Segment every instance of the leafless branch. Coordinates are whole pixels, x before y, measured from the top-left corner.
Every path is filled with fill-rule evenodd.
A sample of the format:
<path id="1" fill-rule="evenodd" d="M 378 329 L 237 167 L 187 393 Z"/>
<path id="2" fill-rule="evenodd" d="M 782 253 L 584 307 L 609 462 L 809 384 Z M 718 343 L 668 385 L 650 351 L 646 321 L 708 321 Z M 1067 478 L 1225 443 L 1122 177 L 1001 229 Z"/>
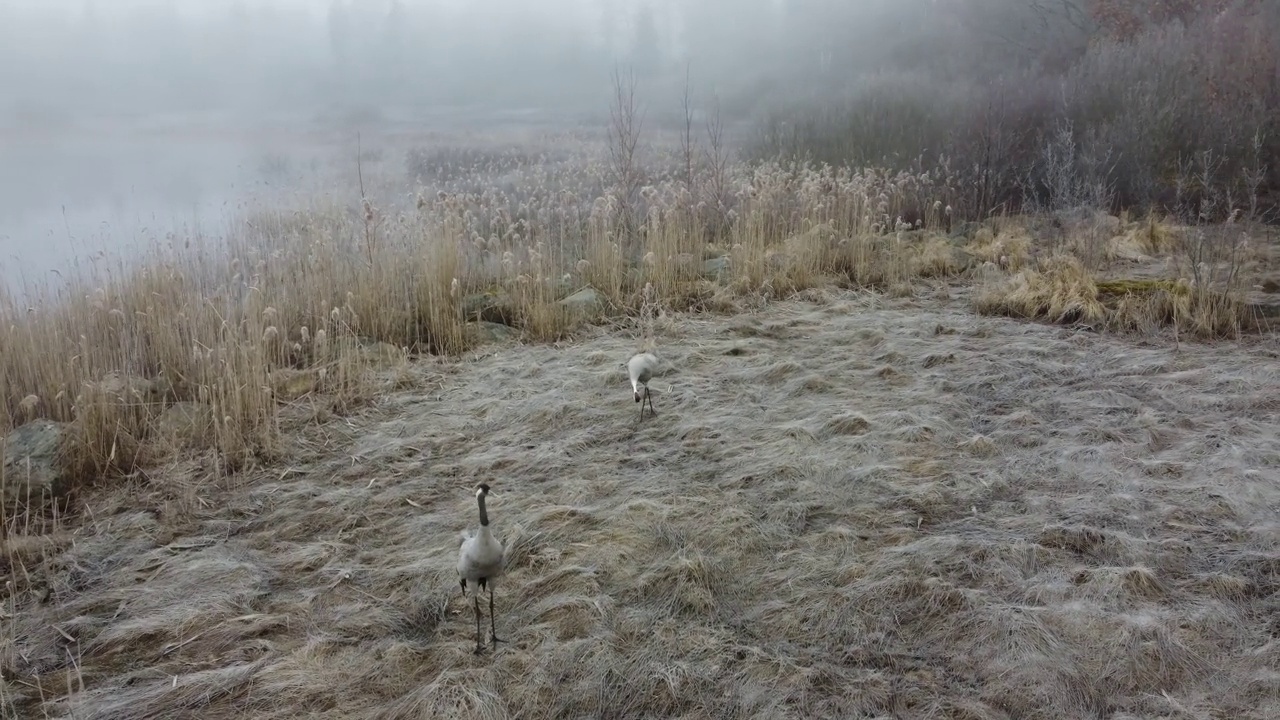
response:
<path id="1" fill-rule="evenodd" d="M 696 148 L 693 132 L 693 114 L 690 93 L 690 66 L 686 63 L 686 75 L 682 100 L 683 116 L 684 122 L 681 139 L 681 150 L 684 163 L 686 186 L 692 196 L 696 192 L 695 185 L 694 160 Z"/>
<path id="2" fill-rule="evenodd" d="M 628 229 L 634 229 L 637 220 L 634 216 L 637 195 L 641 185 L 641 174 L 637 159 L 637 150 L 645 114 L 637 107 L 636 94 L 637 81 L 633 70 L 629 68 L 625 76 L 615 67 L 613 73 L 614 97 L 611 109 L 611 118 L 608 135 L 609 141 L 609 165 L 616 194 Z"/>

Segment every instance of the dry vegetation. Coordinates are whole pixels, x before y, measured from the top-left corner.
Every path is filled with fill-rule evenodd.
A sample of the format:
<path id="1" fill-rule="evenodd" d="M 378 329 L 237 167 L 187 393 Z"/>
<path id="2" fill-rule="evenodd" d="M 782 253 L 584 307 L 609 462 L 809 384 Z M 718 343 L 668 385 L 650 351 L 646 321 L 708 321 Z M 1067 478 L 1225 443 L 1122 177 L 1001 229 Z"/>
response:
<path id="1" fill-rule="evenodd" d="M 412 208 L 324 205 L 253 213 L 219 244 L 176 238 L 138 264 L 82 272 L 64 289 L 33 287 L 0 303 L 0 428 L 54 421 L 64 498 L 16 497 L 21 465 L 5 466 L 0 709 L 21 717 L 858 717 L 1274 717 L 1280 710 L 1275 468 L 1280 458 L 1274 387 L 1280 363 L 1260 292 L 1275 280 L 1274 242 L 1256 225 L 1190 226 L 1093 214 L 995 217 L 976 225 L 952 216 L 958 190 L 948 175 L 729 161 L 713 124 L 703 151 L 646 161 L 626 153 L 630 99 L 621 80 L 610 148 L 573 136 L 566 155 L 526 148 L 413 154 L 409 171 L 423 185 Z M 509 544 L 509 578 L 498 584 L 499 633 L 511 641 L 492 656 L 472 657 L 471 625 L 453 573 L 458 530 L 473 523 L 472 484 L 494 485 L 493 520 Z M 639 425 L 619 361 L 651 341 L 671 366 L 655 386 L 660 415 Z"/>
<path id="2" fill-rule="evenodd" d="M 1249 218 L 1280 215 L 1280 6 L 1269 0 L 961 0 L 950 3 L 900 3 L 905 19 L 863 42 L 847 42 L 838 31 L 827 37 L 828 50 L 840 57 L 822 83 L 795 85 L 814 89 L 814 98 L 777 104 L 755 140 L 755 152 L 762 157 L 801 157 L 834 164 L 875 165 L 896 169 L 946 167 L 964 190 L 951 204 L 966 216 L 983 216 L 1011 208 L 1061 210 L 1078 206 L 1165 207 L 1190 216 L 1223 220 L 1236 211 Z"/>

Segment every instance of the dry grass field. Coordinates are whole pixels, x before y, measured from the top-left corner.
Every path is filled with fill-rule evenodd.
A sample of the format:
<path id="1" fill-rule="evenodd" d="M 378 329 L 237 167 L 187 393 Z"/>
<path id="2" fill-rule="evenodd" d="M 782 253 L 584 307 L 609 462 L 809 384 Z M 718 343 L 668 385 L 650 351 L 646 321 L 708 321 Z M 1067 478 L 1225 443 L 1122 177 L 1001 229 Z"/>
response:
<path id="1" fill-rule="evenodd" d="M 0 706 L 8 718 L 564 718 L 568 717 L 1269 718 L 1280 715 L 1280 349 L 1262 303 L 1277 269 L 1274 241 L 1256 227 L 1185 228 L 1163 220 L 1092 216 L 1053 236 L 1033 218 L 1001 218 L 965 229 L 949 218 L 946 179 L 815 168 L 716 166 L 694 188 L 660 175 L 622 195 L 595 192 L 601 169 L 553 171 L 519 153 L 420 163 L 416 209 L 317 207 L 247 217 L 224 249 L 176 242 L 143 263 L 0 307 L 0 427 L 57 422 L 57 472 L 70 493 L 54 502 L 13 492 L 20 463 L 6 465 Z M 498 650 L 475 655 L 470 601 L 461 598 L 455 567 L 460 531 L 476 527 L 474 484 L 491 484 L 490 517 L 507 546 L 507 575 L 496 584 Z M 666 365 L 653 385 L 657 416 L 640 421 L 621 362 L 650 346 Z"/>

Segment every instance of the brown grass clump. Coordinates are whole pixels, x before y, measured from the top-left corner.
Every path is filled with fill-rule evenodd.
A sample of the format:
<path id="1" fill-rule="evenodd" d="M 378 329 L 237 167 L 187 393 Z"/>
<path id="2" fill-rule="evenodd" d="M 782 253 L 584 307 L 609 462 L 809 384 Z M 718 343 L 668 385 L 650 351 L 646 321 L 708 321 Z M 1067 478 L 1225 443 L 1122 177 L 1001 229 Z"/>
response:
<path id="1" fill-rule="evenodd" d="M 997 279 L 979 292 L 973 305 L 979 313 L 1041 320 L 1059 324 L 1082 323 L 1123 331 L 1150 333 L 1170 327 L 1182 335 L 1202 339 L 1234 338 L 1260 327 L 1247 304 L 1238 295 L 1195 286 L 1184 280 L 1098 280 L 1073 256 L 1058 255 L 1041 264 L 1040 269 L 1027 269 L 1008 279 Z"/>
<path id="2" fill-rule="evenodd" d="M 975 299 L 975 309 L 982 314 L 1003 315 L 1027 319 L 1041 319 L 1054 323 L 1101 323 L 1107 316 L 1106 310 L 1098 300 L 1098 291 L 1091 275 L 1079 260 L 1072 256 L 1058 254 L 1042 262 L 1038 269 L 1025 269 L 1012 277 L 982 291 Z"/>
<path id="3" fill-rule="evenodd" d="M 1032 240 L 1029 231 L 1019 223 L 1005 222 L 998 225 L 998 232 L 987 226 L 979 228 L 964 249 L 981 262 L 989 262 L 1003 269 L 1016 272 L 1025 267 L 1031 258 Z"/>
<path id="4" fill-rule="evenodd" d="M 1233 338 L 1256 327 L 1247 306 L 1239 297 L 1203 288 L 1196 288 L 1184 281 L 1106 281 L 1097 284 L 1100 299 L 1111 309 L 1110 326 L 1129 331 L 1146 332 L 1165 327 L 1173 327 L 1191 337 L 1211 339 Z"/>
<path id="5" fill-rule="evenodd" d="M 920 279 L 953 277 L 970 268 L 973 258 L 957 248 L 944 236 L 933 232 L 917 231 L 898 231 L 890 235 L 860 235 L 836 240 L 834 246 L 825 247 L 824 265 L 827 275 L 833 273 L 852 286 L 869 287 L 904 294 L 894 288 L 909 288 L 911 283 Z"/>
<path id="6" fill-rule="evenodd" d="M 1106 259 L 1111 261 L 1120 260 L 1139 262 L 1173 255 L 1180 247 L 1185 230 L 1171 225 L 1154 214 L 1150 214 L 1145 220 L 1129 224 L 1120 235 L 1113 236 L 1108 242 L 1106 248 Z"/>

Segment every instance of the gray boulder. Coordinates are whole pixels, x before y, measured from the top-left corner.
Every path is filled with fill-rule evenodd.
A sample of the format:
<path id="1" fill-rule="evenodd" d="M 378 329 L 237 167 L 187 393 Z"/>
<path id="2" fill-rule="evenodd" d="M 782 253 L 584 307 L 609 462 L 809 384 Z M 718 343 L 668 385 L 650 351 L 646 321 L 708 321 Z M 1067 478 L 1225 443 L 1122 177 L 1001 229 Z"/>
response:
<path id="1" fill-rule="evenodd" d="M 965 244 L 972 240 L 979 229 L 982 227 L 980 223 L 972 221 L 967 221 L 955 225 L 949 236 L 954 244 Z"/>
<path id="2" fill-rule="evenodd" d="M 951 251 L 952 255 L 952 261 L 959 271 L 964 271 L 975 267 L 979 264 L 976 256 L 961 248 L 957 247 L 953 247 Z"/>
<path id="3" fill-rule="evenodd" d="M 15 428 L 4 437 L 3 482 L 0 492 L 0 500 L 10 517 L 27 508 L 38 508 L 65 497 L 73 488 L 73 480 L 63 463 L 62 452 L 69 438 L 69 424 L 39 419 Z"/>
<path id="4" fill-rule="evenodd" d="M 594 314 L 600 311 L 603 304 L 596 290 L 590 287 L 585 287 L 558 302 L 571 316 L 580 317 Z"/>
<path id="5" fill-rule="evenodd" d="M 703 271 L 703 275 L 709 279 L 719 280 L 730 275 L 731 263 L 729 257 L 725 256 L 710 257 L 704 261 Z"/>
<path id="6" fill-rule="evenodd" d="M 190 448 L 201 449 L 212 444 L 215 417 L 211 405 L 193 402 L 177 402 L 165 409 L 154 421 L 153 432 L 157 437 L 177 448 Z"/>
<path id="7" fill-rule="evenodd" d="M 515 324 L 517 317 L 516 305 L 513 299 L 505 290 L 496 289 L 491 291 L 469 295 L 464 298 L 462 304 L 462 311 L 465 320 L 477 320 L 508 325 Z"/>
<path id="8" fill-rule="evenodd" d="M 514 336 L 516 331 L 509 326 L 503 324 L 484 321 L 466 323 L 464 332 L 469 342 L 476 345 L 503 342 Z"/>

